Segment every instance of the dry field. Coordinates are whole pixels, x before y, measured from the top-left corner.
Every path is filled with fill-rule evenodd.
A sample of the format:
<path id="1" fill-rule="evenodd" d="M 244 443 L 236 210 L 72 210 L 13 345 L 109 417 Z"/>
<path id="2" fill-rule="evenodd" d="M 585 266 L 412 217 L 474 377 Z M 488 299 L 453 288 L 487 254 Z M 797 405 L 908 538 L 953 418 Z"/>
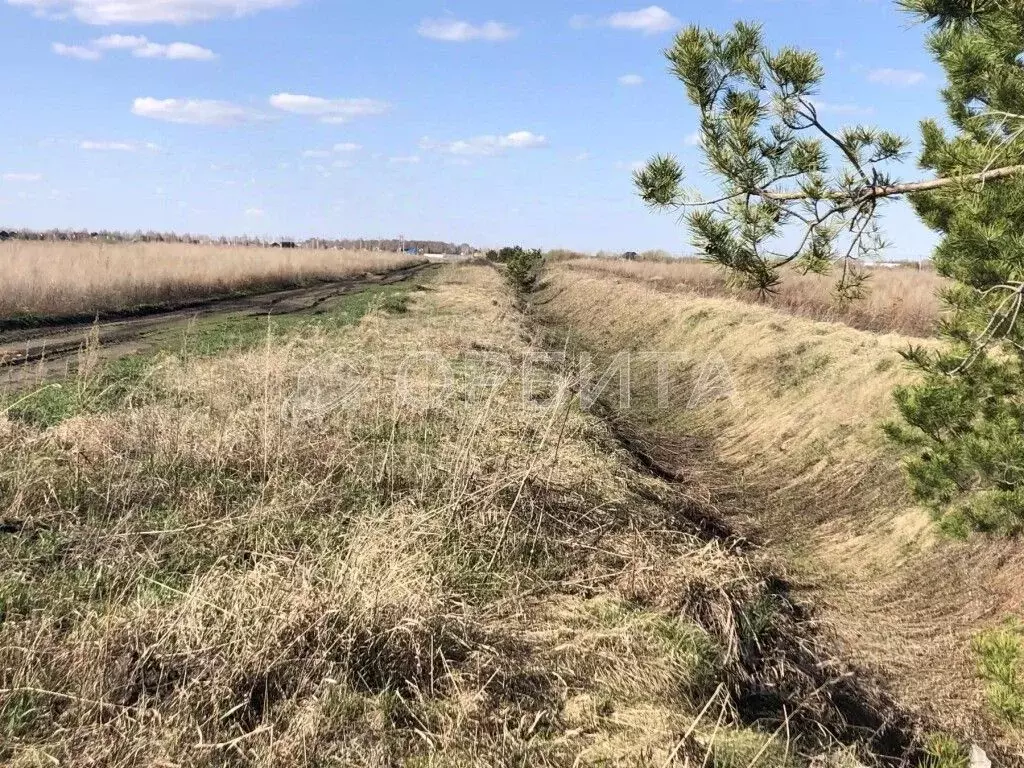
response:
<path id="1" fill-rule="evenodd" d="M 925 717 L 932 728 L 959 734 L 987 746 L 1000 744 L 1005 765 L 1024 765 L 1024 733 L 994 718 L 971 644 L 977 635 L 1024 611 L 1024 544 L 1018 541 L 946 541 L 933 532 L 927 513 L 913 506 L 900 471 L 900 457 L 884 439 L 879 425 L 895 415 L 891 389 L 914 376 L 898 353 L 916 339 L 892 334 L 878 334 L 790 315 L 777 309 L 733 299 L 667 291 L 648 281 L 619 279 L 621 274 L 676 274 L 686 266 L 575 263 L 552 267 L 536 309 L 556 331 L 554 341 L 564 345 L 566 333 L 575 344 L 607 360 L 622 350 L 634 350 L 636 360 L 659 359 L 665 367 L 656 381 L 635 365 L 633 401 L 620 415 L 647 437 L 649 454 L 692 479 L 702 478 L 720 512 L 743 530 L 772 543 L 772 548 L 798 567 L 799 575 L 850 659 L 886 679 L 905 707 Z"/>
<path id="2" fill-rule="evenodd" d="M 48 429 L 0 416 L 0 762 L 6 765 L 199 766 L 696 766 L 797 768 L 827 748 L 836 767 L 856 765 L 829 736 L 840 733 L 821 670 L 848 686 L 841 668 L 804 657 L 814 645 L 755 550 L 707 535 L 697 523 L 701 500 L 638 469 L 601 420 L 576 408 L 570 377 L 534 345 L 496 270 L 473 266 L 449 270 L 409 305 L 382 305 L 354 327 L 315 325 L 210 359 L 167 354 L 156 360 L 119 408 L 71 417 Z M 539 359 L 525 400 L 519 362 Z"/>
<path id="3" fill-rule="evenodd" d="M 0 317 L 62 317 L 191 301 L 238 292 L 248 292 L 296 286 L 400 267 L 418 259 L 402 254 L 348 251 L 202 246 L 152 243 L 108 245 L 12 241 L 0 244 L 0 274 L 4 275 L 0 291 Z"/>
<path id="4" fill-rule="evenodd" d="M 941 312 L 939 292 L 947 282 L 933 270 L 901 267 L 892 269 L 871 268 L 866 298 L 842 305 L 836 303 L 833 291 L 836 278 L 812 274 L 804 275 L 792 270 L 788 271 L 779 292 L 763 302 L 774 308 L 818 320 L 841 322 L 862 330 L 925 337 L 934 335 Z M 701 296 L 725 296 L 761 303 L 755 293 L 730 286 L 722 269 L 695 260 L 663 261 L 635 261 L 583 259 L 567 262 L 572 268 L 646 281 L 668 290 L 686 290 Z"/>

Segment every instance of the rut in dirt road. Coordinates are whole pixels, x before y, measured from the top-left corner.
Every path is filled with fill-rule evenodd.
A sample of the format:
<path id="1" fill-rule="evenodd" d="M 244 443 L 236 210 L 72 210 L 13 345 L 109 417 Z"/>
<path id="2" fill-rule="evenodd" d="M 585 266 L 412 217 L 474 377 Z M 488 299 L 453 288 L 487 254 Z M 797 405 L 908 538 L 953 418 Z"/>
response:
<path id="1" fill-rule="evenodd" d="M 156 334 L 202 319 L 221 315 L 254 316 L 314 315 L 328 310 L 336 300 L 372 287 L 396 284 L 435 269 L 437 265 L 424 263 L 386 273 L 343 279 L 309 287 L 295 288 L 241 297 L 232 297 L 191 303 L 169 309 L 137 309 L 100 315 L 96 318 L 76 318 L 69 322 L 57 322 L 30 328 L 19 327 L 0 330 L 0 389 L 14 389 L 29 381 L 38 382 L 64 376 L 73 365 L 73 358 L 87 345 L 98 345 L 97 355 L 100 360 L 106 361 L 145 351 L 152 346 L 147 340 Z"/>

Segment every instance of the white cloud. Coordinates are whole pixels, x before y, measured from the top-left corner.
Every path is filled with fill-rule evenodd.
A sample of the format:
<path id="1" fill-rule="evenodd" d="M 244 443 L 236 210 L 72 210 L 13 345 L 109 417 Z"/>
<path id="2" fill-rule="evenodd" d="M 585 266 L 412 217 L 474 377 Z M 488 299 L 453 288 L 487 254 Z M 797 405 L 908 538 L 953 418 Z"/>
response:
<path id="1" fill-rule="evenodd" d="M 150 97 L 136 98 L 132 108 L 132 113 L 138 116 L 179 124 L 202 125 L 233 125 L 262 119 L 259 114 L 245 107 L 226 101 L 195 99 L 169 99 L 161 100 Z"/>
<path id="2" fill-rule="evenodd" d="M 102 50 L 132 50 L 144 46 L 148 43 L 148 39 L 143 36 L 133 36 L 114 34 L 95 39 L 92 43 L 93 47 Z"/>
<path id="3" fill-rule="evenodd" d="M 868 74 L 868 80 L 871 82 L 886 85 L 904 87 L 913 86 L 923 83 L 926 79 L 925 73 L 918 71 L 887 68 L 873 69 Z"/>
<path id="4" fill-rule="evenodd" d="M 520 131 L 511 133 L 506 136 L 499 139 L 499 144 L 504 147 L 511 148 L 535 148 L 544 146 L 548 143 L 546 137 L 537 135 L 527 131 Z"/>
<path id="5" fill-rule="evenodd" d="M 71 16 L 84 23 L 95 25 L 161 23 L 180 24 L 208 20 L 220 17 L 239 17 L 265 10 L 293 6 L 301 0 L 7 0 L 8 4 L 28 9 L 42 15 L 57 17 Z"/>
<path id="6" fill-rule="evenodd" d="M 413 165 L 421 163 L 421 158 L 417 155 L 409 155 L 407 156 L 397 156 L 388 158 L 388 163 L 394 165 Z"/>
<path id="7" fill-rule="evenodd" d="M 677 29 L 682 23 L 669 12 L 659 6 L 653 5 L 637 11 L 615 13 L 602 20 L 603 24 L 616 29 L 637 31 L 650 35 Z"/>
<path id="8" fill-rule="evenodd" d="M 584 162 L 589 160 L 592 156 L 590 152 L 584 151 L 574 156 L 573 159 L 576 162 Z"/>
<path id="9" fill-rule="evenodd" d="M 143 143 L 120 141 L 102 141 L 84 140 L 79 143 L 79 148 L 86 151 L 138 152 L 144 150 L 154 152 L 159 152 L 161 147 L 151 142 Z"/>
<path id="10" fill-rule="evenodd" d="M 251 218 L 261 218 L 265 216 L 266 212 L 264 209 L 256 207 L 252 207 L 245 210 L 245 216 Z"/>
<path id="11" fill-rule="evenodd" d="M 688 146 L 700 146 L 702 142 L 702 137 L 701 132 L 698 130 L 687 134 L 684 138 L 684 143 Z"/>
<path id="12" fill-rule="evenodd" d="M 464 140 L 459 140 L 451 142 L 437 142 L 425 137 L 420 143 L 421 148 L 458 156 L 492 156 L 501 154 L 508 150 L 538 148 L 548 145 L 546 137 L 527 131 L 520 131 L 501 136 L 486 135 Z"/>
<path id="13" fill-rule="evenodd" d="M 42 175 L 38 173 L 12 172 L 7 172 L 2 174 L 0 177 L 4 182 L 22 182 L 27 183 L 42 181 Z"/>
<path id="14" fill-rule="evenodd" d="M 419 26 L 418 35 L 430 39 L 447 42 L 463 42 L 478 41 L 497 42 L 510 40 L 518 36 L 518 31 L 510 26 L 496 21 L 490 21 L 477 25 L 465 21 L 454 19 L 424 19 Z"/>
<path id="15" fill-rule="evenodd" d="M 208 61 L 218 57 L 212 50 L 191 43 L 175 42 L 164 44 L 151 42 L 145 36 L 135 36 L 115 34 L 94 39 L 88 46 L 70 46 L 58 43 L 54 43 L 53 50 L 60 55 L 70 56 L 86 60 L 99 60 L 105 51 L 128 51 L 137 58 L 162 58 L 172 60 Z"/>
<path id="16" fill-rule="evenodd" d="M 321 159 L 330 158 L 333 154 L 350 153 L 356 152 L 362 150 L 362 145 L 351 142 L 337 143 L 331 149 L 317 149 L 307 150 L 303 152 L 303 157 L 308 158 L 317 158 Z"/>
<path id="17" fill-rule="evenodd" d="M 642 76 L 634 74 L 629 74 L 618 77 L 619 84 L 626 86 L 640 86 L 645 82 Z"/>
<path id="18" fill-rule="evenodd" d="M 365 98 L 329 99 L 313 96 L 284 93 L 272 95 L 269 103 L 275 108 L 293 114 L 318 118 L 323 123 L 345 123 L 357 118 L 382 115 L 390 111 L 391 105 L 386 102 Z"/>
<path id="19" fill-rule="evenodd" d="M 169 44 L 147 43 L 132 50 L 132 55 L 139 58 L 161 58 L 173 60 L 209 61 L 218 57 L 214 52 L 206 48 L 191 43 L 175 42 Z"/>
<path id="20" fill-rule="evenodd" d="M 52 50 L 55 54 L 66 57 L 87 61 L 95 61 L 101 58 L 102 54 L 97 51 L 87 47 L 75 45 L 68 45 L 57 42 L 52 44 Z"/>
<path id="21" fill-rule="evenodd" d="M 614 167 L 618 170 L 627 170 L 631 172 L 636 172 L 644 169 L 647 165 L 646 161 L 638 160 L 639 161 L 627 162 L 617 162 Z"/>

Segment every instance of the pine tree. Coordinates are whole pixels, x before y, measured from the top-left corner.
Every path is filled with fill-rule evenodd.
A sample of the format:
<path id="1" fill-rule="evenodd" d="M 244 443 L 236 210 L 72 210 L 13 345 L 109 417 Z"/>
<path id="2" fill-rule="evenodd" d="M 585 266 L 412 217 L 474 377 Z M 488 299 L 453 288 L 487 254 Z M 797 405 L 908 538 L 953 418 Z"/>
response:
<path id="1" fill-rule="evenodd" d="M 708 168 L 719 183 L 720 194 L 710 200 L 683 188 L 683 169 L 673 156 L 656 156 L 634 178 L 643 199 L 653 206 L 680 211 L 691 230 L 694 246 L 744 284 L 767 294 L 776 290 L 787 266 L 805 271 L 838 272 L 836 292 L 839 302 L 861 298 L 868 278 L 857 262 L 880 253 L 886 245 L 878 220 L 879 209 L 892 199 L 907 195 L 923 220 L 944 236 L 934 256 L 937 271 L 955 281 L 944 297 L 950 310 L 940 329 L 947 344 L 936 354 L 913 347 L 904 354 L 921 372 L 921 381 L 895 393 L 902 422 L 886 426 L 891 437 L 908 449 L 907 472 L 914 495 L 932 508 L 944 529 L 963 536 L 973 530 L 1017 534 L 1024 526 L 1024 266 L 1024 0 L 903 0 L 904 9 L 934 26 L 928 45 L 948 76 L 943 95 L 954 134 L 948 137 L 934 120 L 923 121 L 921 166 L 935 175 L 923 181 L 897 183 L 893 171 L 906 157 L 906 139 L 867 125 L 833 129 L 823 122 L 815 97 L 824 73 L 816 54 L 795 49 L 767 50 L 757 25 L 738 23 L 725 35 L 693 26 L 682 31 L 665 55 L 700 115 L 701 142 Z"/>

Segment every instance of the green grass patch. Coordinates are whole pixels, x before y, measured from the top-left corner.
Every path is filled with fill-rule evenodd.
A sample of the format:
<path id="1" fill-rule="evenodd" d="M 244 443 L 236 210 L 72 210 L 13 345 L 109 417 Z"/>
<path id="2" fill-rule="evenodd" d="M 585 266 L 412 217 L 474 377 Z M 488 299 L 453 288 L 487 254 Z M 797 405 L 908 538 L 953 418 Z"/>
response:
<path id="1" fill-rule="evenodd" d="M 32 392 L 14 394 L 0 400 L 0 410 L 4 410 L 10 418 L 32 424 L 42 428 L 51 427 L 77 414 L 102 412 L 122 405 L 135 394 L 143 392 L 156 356 L 131 355 L 104 363 L 96 373 L 88 377 L 70 377 L 44 386 Z"/>
<path id="2" fill-rule="evenodd" d="M 713 768 L 796 768 L 802 763 L 787 749 L 783 739 L 751 729 L 735 729 L 721 728 L 709 737 L 707 749 L 709 760 L 707 764 Z M 837 761 L 833 765 L 845 767 Z"/>
<path id="3" fill-rule="evenodd" d="M 1011 618 L 1001 627 L 982 633 L 975 638 L 973 645 L 979 674 L 986 683 L 986 692 L 991 709 L 1002 722 L 1013 727 L 1024 727 L 1024 624 Z"/>
<path id="4" fill-rule="evenodd" d="M 178 352 L 192 356 L 205 357 L 252 348 L 266 341 L 268 337 L 276 338 L 314 331 L 329 332 L 338 331 L 354 325 L 373 309 L 379 309 L 390 314 L 404 314 L 407 310 L 410 292 L 416 286 L 412 282 L 383 286 L 376 286 L 338 298 L 320 315 L 238 315 L 206 319 L 190 325 L 185 329 L 166 332 L 160 340 L 160 346 L 163 351 Z"/>
<path id="5" fill-rule="evenodd" d="M 927 737 L 924 750 L 925 756 L 921 764 L 923 768 L 969 768 L 970 760 L 967 750 L 956 740 L 948 735 L 939 733 Z"/>
<path id="6" fill-rule="evenodd" d="M 695 623 L 648 609 L 631 602 L 615 598 L 597 598 L 587 604 L 588 611 L 600 626 L 615 630 L 625 631 L 631 639 L 634 652 L 646 645 L 646 653 L 654 657 L 671 659 L 677 667 L 683 687 L 693 691 L 703 691 L 713 679 L 721 673 L 719 648 L 711 637 Z"/>

